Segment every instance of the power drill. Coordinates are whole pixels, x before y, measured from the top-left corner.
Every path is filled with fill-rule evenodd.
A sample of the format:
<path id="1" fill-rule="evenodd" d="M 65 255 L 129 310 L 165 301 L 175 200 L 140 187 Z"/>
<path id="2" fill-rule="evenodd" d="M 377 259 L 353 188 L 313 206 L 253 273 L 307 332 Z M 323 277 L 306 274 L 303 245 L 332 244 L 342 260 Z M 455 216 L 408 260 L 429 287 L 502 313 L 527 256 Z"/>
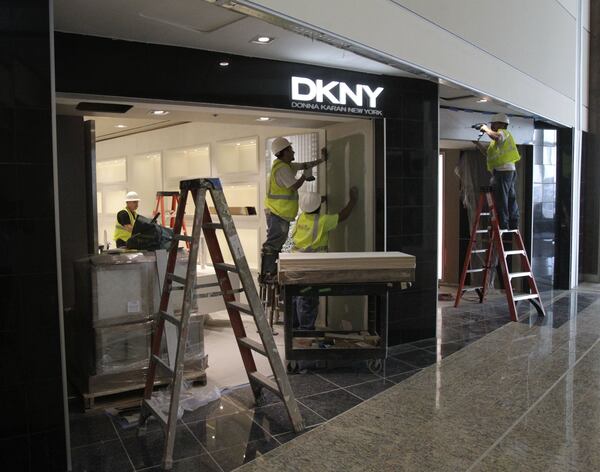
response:
<path id="1" fill-rule="evenodd" d="M 479 138 L 481 138 L 485 133 L 480 129 L 486 124 L 484 123 L 478 123 L 471 126 L 471 128 L 479 131 Z"/>

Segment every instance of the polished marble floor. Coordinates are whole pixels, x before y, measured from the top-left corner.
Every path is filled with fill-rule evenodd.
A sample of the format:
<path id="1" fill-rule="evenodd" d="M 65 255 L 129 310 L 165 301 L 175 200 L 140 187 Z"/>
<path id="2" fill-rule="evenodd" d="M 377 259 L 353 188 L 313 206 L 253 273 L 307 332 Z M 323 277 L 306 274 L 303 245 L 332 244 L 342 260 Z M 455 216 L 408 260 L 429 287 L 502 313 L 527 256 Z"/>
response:
<path id="1" fill-rule="evenodd" d="M 599 419 L 595 431 L 600 433 L 600 389 L 594 399 L 592 386 L 594 379 L 600 387 L 600 374 L 586 382 L 581 368 L 593 363 L 593 357 L 580 364 L 582 352 L 593 348 L 600 337 L 599 293 L 584 291 L 544 293 L 548 314 L 545 319 L 538 319 L 534 311 L 524 307 L 520 310 L 522 323 L 510 323 L 504 298 L 499 296 L 482 305 L 466 300 L 459 308 L 445 307 L 439 310 L 437 337 L 401 346 L 391 350 L 383 370 L 377 374 L 360 364 L 290 376 L 308 432 L 299 437 L 292 431 L 282 404 L 275 396 L 266 395 L 260 406 L 255 405 L 249 387 L 236 388 L 216 402 L 184 416 L 178 428 L 174 471 L 229 471 L 255 459 L 248 470 L 535 470 L 531 468 L 503 468 L 504 464 L 529 458 L 543 464 L 544 456 L 535 448 L 541 445 L 524 443 L 538 431 L 541 437 L 552 436 L 553 446 L 572 432 L 571 441 L 585 433 L 580 424 L 561 425 L 559 415 L 547 424 L 542 420 L 550 407 L 539 398 L 557 399 L 555 405 L 562 413 L 567 401 L 560 393 L 572 388 L 570 419 L 583 408 L 585 399 L 597 402 L 598 408 L 588 420 Z M 73 471 L 108 471 L 159 470 L 164 435 L 156 424 L 144 438 L 138 438 L 133 430 L 124 430 L 106 415 L 99 413 L 72 413 L 71 425 Z M 575 378 L 587 389 L 578 395 L 572 384 Z M 564 444 L 559 444 L 563 455 L 571 450 Z"/>

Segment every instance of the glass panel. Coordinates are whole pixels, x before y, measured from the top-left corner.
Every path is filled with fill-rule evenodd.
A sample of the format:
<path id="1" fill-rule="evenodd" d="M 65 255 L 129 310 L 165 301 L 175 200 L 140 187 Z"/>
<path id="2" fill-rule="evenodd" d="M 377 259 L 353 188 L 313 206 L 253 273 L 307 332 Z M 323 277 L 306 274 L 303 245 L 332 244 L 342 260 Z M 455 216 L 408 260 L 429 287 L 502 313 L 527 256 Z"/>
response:
<path id="1" fill-rule="evenodd" d="M 217 175 L 247 172 L 245 173 L 254 173 L 258 172 L 257 138 L 246 138 L 232 141 L 220 142 L 215 145 L 215 149 L 214 164 Z"/>
<path id="2" fill-rule="evenodd" d="M 97 210 L 98 214 L 101 214 L 103 211 L 102 192 L 98 191 L 97 194 Z"/>
<path id="3" fill-rule="evenodd" d="M 108 184 L 123 183 L 127 181 L 126 158 L 121 158 L 119 159 L 104 161 L 97 161 L 96 168 L 97 182 L 100 184 Z"/>
<path id="4" fill-rule="evenodd" d="M 137 192 L 140 198 L 138 213 L 151 218 L 156 202 L 156 192 L 162 190 L 161 165 L 161 153 L 151 153 L 132 156 L 128 158 L 129 179 L 128 184 L 128 190 Z"/>

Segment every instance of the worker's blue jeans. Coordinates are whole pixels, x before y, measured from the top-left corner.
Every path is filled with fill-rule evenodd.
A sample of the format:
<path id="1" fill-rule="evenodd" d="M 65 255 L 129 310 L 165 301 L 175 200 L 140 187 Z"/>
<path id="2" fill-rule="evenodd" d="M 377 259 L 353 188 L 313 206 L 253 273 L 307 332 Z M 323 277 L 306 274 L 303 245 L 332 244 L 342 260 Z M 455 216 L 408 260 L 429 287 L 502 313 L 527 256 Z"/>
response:
<path id="1" fill-rule="evenodd" d="M 296 296 L 293 301 L 295 306 L 296 318 L 294 323 L 294 327 L 301 330 L 314 330 L 316 319 L 318 314 L 319 300 L 319 296 Z"/>
<path id="2" fill-rule="evenodd" d="M 286 241 L 289 233 L 290 222 L 270 212 L 266 212 L 267 228 L 267 238 L 262 247 L 262 256 L 263 260 L 262 265 L 261 272 L 265 274 L 269 273 L 274 275 L 277 271 L 277 267 L 276 264 L 278 255 Z"/>
<path id="3" fill-rule="evenodd" d="M 493 175 L 492 184 L 494 191 L 494 199 L 497 207 L 500 229 L 518 229 L 518 225 L 520 214 L 518 205 L 516 199 L 516 171 L 500 171 L 494 170 Z"/>

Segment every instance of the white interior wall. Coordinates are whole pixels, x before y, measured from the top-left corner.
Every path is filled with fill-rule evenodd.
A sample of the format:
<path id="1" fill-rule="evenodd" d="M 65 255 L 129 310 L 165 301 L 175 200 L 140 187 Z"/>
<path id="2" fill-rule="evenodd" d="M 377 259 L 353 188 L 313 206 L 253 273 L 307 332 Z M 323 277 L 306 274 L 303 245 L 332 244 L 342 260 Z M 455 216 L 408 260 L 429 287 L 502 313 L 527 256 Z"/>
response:
<path id="1" fill-rule="evenodd" d="M 402 61 L 439 77 L 447 79 L 567 126 L 575 126 L 576 64 L 576 18 L 579 0 L 506 0 L 500 3 L 488 1 L 464 0 L 460 2 L 442 2 L 431 0 L 371 0 L 367 2 L 356 0 L 306 0 L 299 2 L 292 0 L 240 0 L 238 3 L 259 9 L 334 35 L 393 59 Z M 583 0 L 583 25 L 589 24 L 589 0 Z"/>
<path id="2" fill-rule="evenodd" d="M 109 187 L 114 189 L 114 206 L 119 206 L 125 192 L 131 190 L 142 191 L 139 213 L 150 217 L 155 204 L 155 192 L 159 190 L 176 190 L 176 188 L 163 188 L 160 181 L 156 176 L 156 165 L 147 166 L 142 177 L 139 166 L 131 165 L 141 159 L 155 159 L 162 156 L 164 170 L 166 155 L 177 155 L 172 151 L 188 148 L 192 151 L 196 149 L 199 154 L 204 154 L 204 148 L 208 146 L 210 157 L 211 177 L 221 177 L 230 206 L 243 206 L 254 205 L 257 209 L 257 216 L 235 216 L 237 226 L 250 266 L 256 270 L 260 244 L 265 234 L 265 222 L 263 216 L 263 197 L 266 191 L 265 144 L 267 139 L 284 135 L 294 135 L 313 132 L 317 130 L 306 128 L 295 128 L 258 125 L 242 125 L 193 122 L 180 125 L 98 142 L 96 148 L 97 163 L 127 159 L 127 188 L 120 184 Z M 243 155 L 247 150 L 235 155 L 231 154 L 239 142 L 240 146 L 247 142 L 256 141 L 256 165 L 250 167 L 246 164 L 240 165 L 238 161 L 248 162 L 252 155 L 242 159 Z M 111 212 L 104 220 L 99 219 L 99 241 L 104 242 L 103 232 L 106 228 L 108 235 L 108 241 L 112 241 L 112 231 L 114 227 L 114 218 Z M 237 172 L 226 161 L 226 155 L 235 157 Z M 164 175 L 168 178 L 172 172 L 166 171 Z M 195 174 L 186 176 L 191 178 L 200 176 Z M 235 192 L 227 191 L 236 186 Z M 177 168 L 182 167 L 178 164 L 173 163 Z M 170 199 L 166 199 L 165 204 L 170 203 Z M 223 174 L 223 169 L 229 172 Z M 133 183 L 139 184 L 134 188 Z M 101 204 L 98 211 L 102 211 Z M 200 167 L 207 169 L 206 165 Z M 174 169 L 172 164 L 169 169 Z"/>

